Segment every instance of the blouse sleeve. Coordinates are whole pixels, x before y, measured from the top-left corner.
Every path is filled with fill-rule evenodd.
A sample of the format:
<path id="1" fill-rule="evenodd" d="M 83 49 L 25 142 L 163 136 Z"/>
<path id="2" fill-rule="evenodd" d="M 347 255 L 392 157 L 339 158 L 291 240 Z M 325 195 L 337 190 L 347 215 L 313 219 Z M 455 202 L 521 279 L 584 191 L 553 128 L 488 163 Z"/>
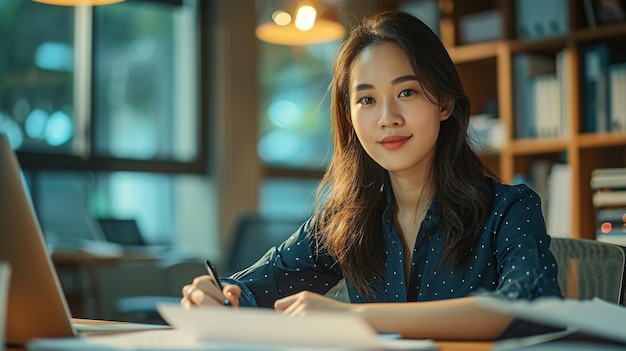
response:
<path id="1" fill-rule="evenodd" d="M 494 293 L 510 299 L 532 299 L 543 296 L 562 296 L 557 281 L 557 263 L 549 248 L 551 239 L 547 233 L 544 219 L 542 214 L 540 197 L 532 190 L 523 184 L 510 189 L 512 191 L 498 194 L 501 198 L 497 201 L 498 205 L 494 209 L 497 219 L 494 224 L 494 237 L 500 279 Z"/>
<path id="2" fill-rule="evenodd" d="M 342 273 L 340 268 L 330 256 L 320 252 L 316 248 L 316 241 L 310 233 L 311 227 L 310 219 L 293 234 L 277 247 L 272 247 L 254 264 L 248 268 L 234 274 L 228 278 L 220 278 L 221 282 L 239 285 L 242 291 L 239 302 L 243 306 L 273 307 L 274 301 L 280 298 L 291 295 L 304 290 L 324 294 L 342 278 Z"/>

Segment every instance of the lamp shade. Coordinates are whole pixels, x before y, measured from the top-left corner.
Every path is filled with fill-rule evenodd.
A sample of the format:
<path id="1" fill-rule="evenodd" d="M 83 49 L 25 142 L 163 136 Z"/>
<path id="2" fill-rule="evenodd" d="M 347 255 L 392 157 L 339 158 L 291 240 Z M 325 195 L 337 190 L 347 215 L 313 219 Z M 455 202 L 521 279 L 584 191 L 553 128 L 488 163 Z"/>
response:
<path id="1" fill-rule="evenodd" d="M 33 1 L 41 3 L 53 5 L 68 6 L 80 6 L 84 5 L 91 6 L 105 5 L 109 4 L 118 3 L 125 0 L 33 0 Z"/>
<path id="2" fill-rule="evenodd" d="M 320 2 L 303 1 L 291 0 L 291 6 L 279 7 L 270 1 L 260 14 L 257 22 L 256 33 L 257 38 L 265 42 L 281 45 L 290 45 L 294 46 L 316 44 L 338 40 L 346 33 L 345 26 L 340 23 L 337 8 Z"/>

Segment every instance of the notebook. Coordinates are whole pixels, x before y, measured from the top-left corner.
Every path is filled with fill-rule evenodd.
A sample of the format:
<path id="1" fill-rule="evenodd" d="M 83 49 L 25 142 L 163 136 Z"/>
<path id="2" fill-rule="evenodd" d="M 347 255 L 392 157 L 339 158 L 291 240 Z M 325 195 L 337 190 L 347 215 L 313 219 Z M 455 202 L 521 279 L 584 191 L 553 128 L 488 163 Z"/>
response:
<path id="1" fill-rule="evenodd" d="M 99 326 L 80 326 L 72 323 L 71 314 L 45 243 L 39 222 L 34 211 L 30 197 L 23 179 L 20 166 L 15 154 L 12 150 L 5 135 L 0 133 L 0 260 L 9 262 L 11 269 L 7 308 L 5 342 L 9 345 L 23 345 L 34 337 L 54 338 L 75 336 L 79 330 L 98 331 Z M 150 329 L 152 325 L 119 325 L 123 331 L 133 327 L 139 329 Z"/>

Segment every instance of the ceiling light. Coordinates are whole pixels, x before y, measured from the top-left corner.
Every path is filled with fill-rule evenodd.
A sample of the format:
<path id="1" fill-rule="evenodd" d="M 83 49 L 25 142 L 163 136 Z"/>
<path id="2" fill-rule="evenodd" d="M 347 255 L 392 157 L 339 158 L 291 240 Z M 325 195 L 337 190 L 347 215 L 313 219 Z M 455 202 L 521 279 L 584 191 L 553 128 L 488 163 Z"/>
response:
<path id="1" fill-rule="evenodd" d="M 33 1 L 41 3 L 53 5 L 68 6 L 84 6 L 82 5 L 93 6 L 104 5 L 122 2 L 123 0 L 33 0 Z"/>
<path id="2" fill-rule="evenodd" d="M 256 37 L 265 42 L 281 45 L 303 45 L 316 44 L 339 40 L 346 32 L 345 28 L 339 21 L 337 7 L 322 2 L 290 0 L 291 1 L 265 1 L 265 6 L 261 9 L 256 30 Z"/>

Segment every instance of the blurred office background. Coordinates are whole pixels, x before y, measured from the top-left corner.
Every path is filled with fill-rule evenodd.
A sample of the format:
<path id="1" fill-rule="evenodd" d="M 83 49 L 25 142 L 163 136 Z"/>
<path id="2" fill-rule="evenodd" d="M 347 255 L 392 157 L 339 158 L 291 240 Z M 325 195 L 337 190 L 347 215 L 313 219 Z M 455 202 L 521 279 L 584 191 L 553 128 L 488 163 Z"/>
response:
<path id="1" fill-rule="evenodd" d="M 27 0 L 0 0 L 0 132 L 6 133 L 21 162 L 32 200 L 50 250 L 68 253 L 81 250 L 94 255 L 113 255 L 110 246 L 90 245 L 105 242 L 98 218 L 133 219 L 148 246 L 165 247 L 192 259 L 212 258 L 217 267 L 226 268 L 243 218 L 251 216 L 297 223 L 309 217 L 315 189 L 331 154 L 326 89 L 331 77 L 331 64 L 338 40 L 320 43 L 287 45 L 264 42 L 255 36 L 255 28 L 262 15 L 282 1 L 258 0 L 130 0 L 102 6 L 58 6 Z M 387 8 L 401 8 L 418 13 L 437 30 L 437 0 L 319 0 L 318 9 L 331 8 L 344 28 L 370 13 Z M 96 277 L 108 276 L 94 295 L 114 294 L 114 290 L 131 289 L 125 295 L 157 294 L 142 262 L 141 268 L 107 268 Z M 84 279 L 92 278 L 92 268 L 68 272 L 69 258 L 57 264 L 69 294 L 72 288 L 85 300 Z M 107 306 L 85 307 L 75 314 L 88 317 L 116 317 L 101 311 L 114 305 L 110 300 Z M 176 285 L 169 296 L 181 290 Z"/>
<path id="2" fill-rule="evenodd" d="M 209 257 L 224 276 L 253 263 L 265 250 L 291 234 L 311 213 L 315 190 L 331 155 L 327 90 L 339 37 L 366 15 L 385 9 L 402 9 L 420 16 L 440 37 L 452 55 L 472 105 L 469 134 L 485 164 L 510 183 L 525 182 L 541 195 L 550 235 L 624 241 L 624 208 L 608 213 L 595 199 L 600 189 L 591 189 L 594 169 L 624 167 L 626 138 L 623 101 L 625 62 L 626 5 L 624 1 L 563 0 L 47 0 L 0 0 L 0 133 L 6 134 L 16 152 L 52 258 L 74 317 L 156 321 L 154 303 L 167 298 L 177 302 L 183 285 L 204 272 L 202 260 Z M 86 7 L 90 1 L 111 3 Z"/>
<path id="3" fill-rule="evenodd" d="M 330 155 L 329 124 L 325 94 L 337 40 L 319 44 L 287 46 L 262 42 L 254 36 L 258 10 L 277 1 L 244 1 L 132 0 L 93 8 L 57 6 L 22 0 L 1 0 L 0 5 L 0 78 L 0 130 L 7 134 L 18 153 L 47 239 L 91 238 L 90 218 L 104 216 L 136 218 L 148 242 L 187 248 L 220 260 L 220 246 L 226 244 L 228 233 L 239 212 L 257 212 L 271 216 L 308 217 L 314 189 Z M 334 1 L 327 1 L 340 9 L 340 17 L 344 25 L 378 9 L 401 6 L 397 1 Z M 428 3 L 436 9 L 436 1 L 412 1 L 416 3 Z"/>

